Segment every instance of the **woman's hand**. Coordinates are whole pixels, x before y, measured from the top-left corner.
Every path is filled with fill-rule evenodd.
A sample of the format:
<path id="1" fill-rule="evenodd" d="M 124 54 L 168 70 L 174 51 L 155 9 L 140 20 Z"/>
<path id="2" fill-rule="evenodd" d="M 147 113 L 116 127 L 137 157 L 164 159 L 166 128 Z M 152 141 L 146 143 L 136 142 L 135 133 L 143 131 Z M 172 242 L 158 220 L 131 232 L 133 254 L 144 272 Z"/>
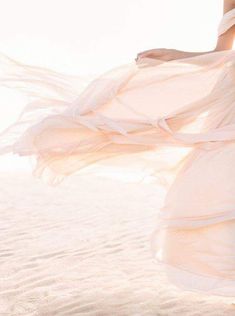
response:
<path id="1" fill-rule="evenodd" d="M 142 52 L 138 54 L 136 59 L 134 60 L 138 61 L 143 58 L 151 58 L 166 61 L 174 60 L 184 58 L 191 57 L 203 54 L 210 53 L 208 52 L 189 52 L 181 51 L 174 49 L 169 49 L 161 48 L 159 49 L 153 49 L 145 51 Z"/>

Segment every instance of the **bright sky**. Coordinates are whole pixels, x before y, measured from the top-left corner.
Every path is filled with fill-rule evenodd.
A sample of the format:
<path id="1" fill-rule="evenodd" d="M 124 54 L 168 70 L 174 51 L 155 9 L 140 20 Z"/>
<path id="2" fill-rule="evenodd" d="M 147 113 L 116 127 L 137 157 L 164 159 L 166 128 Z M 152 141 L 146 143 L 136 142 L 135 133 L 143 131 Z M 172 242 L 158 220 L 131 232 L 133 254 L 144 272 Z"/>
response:
<path id="1" fill-rule="evenodd" d="M 148 49 L 163 47 L 194 51 L 203 51 L 213 49 L 216 41 L 217 29 L 222 14 L 223 0 L 111 0 L 39 0 L 0 0 L 0 51 L 22 62 L 50 68 L 63 72 L 79 75 L 95 75 L 133 60 L 138 52 Z M 0 96 L 1 107 L 7 107 L 0 114 L 5 116 L 1 120 L 6 125 L 13 121 L 22 106 L 22 99 L 19 99 L 19 107 L 16 106 L 18 101 L 17 94 L 13 93 L 5 97 Z M 30 163 L 24 158 L 11 158 L 7 157 L 0 158 L 0 168 L 25 168 L 30 170 Z"/>

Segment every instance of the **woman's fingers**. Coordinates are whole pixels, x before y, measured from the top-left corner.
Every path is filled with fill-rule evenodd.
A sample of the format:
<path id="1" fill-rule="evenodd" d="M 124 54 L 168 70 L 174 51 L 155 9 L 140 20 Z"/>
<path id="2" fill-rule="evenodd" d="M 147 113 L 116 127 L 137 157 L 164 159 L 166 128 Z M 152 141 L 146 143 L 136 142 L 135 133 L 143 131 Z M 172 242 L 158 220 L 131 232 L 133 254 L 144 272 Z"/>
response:
<path id="1" fill-rule="evenodd" d="M 145 51 L 144 51 L 138 54 L 137 56 L 137 60 L 141 58 L 147 58 L 145 57 L 154 58 L 159 58 L 165 53 L 165 49 L 153 49 Z"/>
<path id="2" fill-rule="evenodd" d="M 142 58 L 146 58 L 146 57 L 160 60 L 165 61 L 169 61 L 178 59 L 183 58 L 184 58 L 188 55 L 184 51 L 180 51 L 175 49 L 168 49 L 162 48 L 164 49 L 154 49 L 142 52 L 137 55 L 136 61 L 137 61 Z"/>
<path id="3" fill-rule="evenodd" d="M 144 51 L 138 54 L 139 59 L 140 58 L 148 56 L 152 54 L 153 54 L 154 50 L 146 50 L 148 51 Z"/>

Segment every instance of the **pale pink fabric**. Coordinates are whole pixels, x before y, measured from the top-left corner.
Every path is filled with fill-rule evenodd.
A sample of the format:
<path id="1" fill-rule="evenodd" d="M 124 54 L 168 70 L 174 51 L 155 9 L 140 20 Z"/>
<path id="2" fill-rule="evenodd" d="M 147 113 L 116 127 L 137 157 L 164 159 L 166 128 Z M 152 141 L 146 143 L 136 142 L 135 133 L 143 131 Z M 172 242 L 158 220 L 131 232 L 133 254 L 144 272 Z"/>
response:
<path id="1" fill-rule="evenodd" d="M 221 51 L 190 58 L 166 62 L 146 58 L 114 69 L 93 80 L 82 90 L 80 78 L 67 76 L 45 69 L 21 64 L 1 55 L 1 85 L 20 88 L 30 96 L 30 102 L 25 108 L 18 121 L 2 133 L 0 139 L 0 153 L 12 152 L 24 156 L 34 155 L 37 159 L 34 175 L 46 180 L 50 185 L 56 185 L 69 175 L 87 170 L 94 174 L 107 166 L 128 168 L 134 172 L 152 176 L 169 190 L 154 231 L 151 236 L 151 248 L 157 261 L 164 264 L 171 280 L 182 288 L 229 296 L 235 296 L 235 102 L 235 51 Z M 235 15 L 234 10 L 222 20 L 219 29 L 220 34 L 230 27 Z"/>
<path id="2" fill-rule="evenodd" d="M 223 34 L 230 28 L 235 24 L 235 8 L 225 13 L 219 25 L 218 30 L 218 36 L 221 36 Z"/>

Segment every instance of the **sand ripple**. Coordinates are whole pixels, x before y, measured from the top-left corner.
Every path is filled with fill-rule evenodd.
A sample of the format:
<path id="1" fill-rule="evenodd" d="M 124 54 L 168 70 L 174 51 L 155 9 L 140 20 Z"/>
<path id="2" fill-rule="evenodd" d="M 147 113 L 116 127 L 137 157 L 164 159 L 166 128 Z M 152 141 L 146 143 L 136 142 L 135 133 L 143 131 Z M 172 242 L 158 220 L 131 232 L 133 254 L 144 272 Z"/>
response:
<path id="1" fill-rule="evenodd" d="M 231 299 L 214 296 L 208 297 L 195 293 L 182 291 L 169 284 L 161 268 L 152 261 L 149 250 L 149 235 L 153 229 L 160 200 L 155 186 L 148 184 L 128 184 L 101 178 L 79 178 L 73 177 L 57 188 L 50 188 L 28 175 L 15 174 L 11 175 L 1 174 L 2 186 L 0 204 L 1 213 L 0 230 L 0 316 L 68 316 L 72 315 L 81 316 L 168 316 L 235 315 L 235 307 L 230 304 Z"/>

